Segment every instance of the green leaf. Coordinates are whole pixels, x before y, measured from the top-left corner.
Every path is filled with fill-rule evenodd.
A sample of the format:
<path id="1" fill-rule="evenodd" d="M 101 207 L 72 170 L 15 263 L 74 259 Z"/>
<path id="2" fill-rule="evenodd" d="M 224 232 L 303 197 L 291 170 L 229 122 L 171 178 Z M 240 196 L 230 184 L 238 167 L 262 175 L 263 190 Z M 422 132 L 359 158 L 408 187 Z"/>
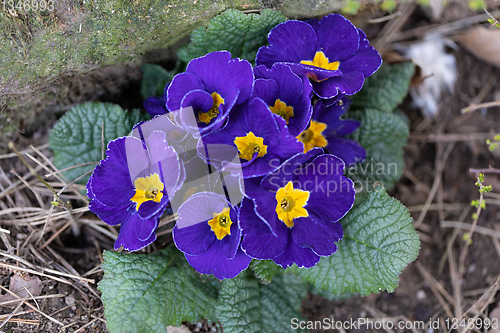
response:
<path id="1" fill-rule="evenodd" d="M 401 116 L 396 113 L 386 113 L 371 109 L 361 111 L 349 112 L 349 117 L 361 120 L 361 126 L 351 137 L 362 145 L 367 152 L 367 156 L 364 162 L 346 170 L 346 174 L 353 179 L 357 188 L 362 187 L 366 189 L 372 188 L 375 183 L 380 182 L 387 188 L 391 189 L 401 176 L 405 166 L 403 152 L 403 147 L 406 146 L 409 134 L 409 127 L 405 120 Z"/>
<path id="2" fill-rule="evenodd" d="M 173 245 L 166 249 L 148 255 L 131 253 L 127 254 L 107 251 L 104 252 L 104 278 L 99 284 L 99 289 L 102 293 L 102 301 L 105 307 L 105 316 L 107 320 L 107 328 L 110 333 L 164 333 L 168 325 L 179 326 L 184 321 L 197 321 L 203 318 L 213 318 L 213 312 L 216 304 L 217 290 L 209 277 L 201 277 L 188 265 L 183 256 Z"/>
<path id="3" fill-rule="evenodd" d="M 388 195 L 383 187 L 379 187 L 367 195 L 367 199 L 348 213 L 340 222 L 344 229 L 344 239 L 338 243 L 338 251 L 329 257 L 322 258 L 317 265 L 309 269 L 303 269 L 294 266 L 286 270 L 297 274 L 304 280 L 313 284 L 316 288 L 325 290 L 333 294 L 341 296 L 347 293 L 358 293 L 363 296 L 384 290 L 393 292 L 399 283 L 399 275 L 407 265 L 417 258 L 420 247 L 419 237 L 413 226 L 410 214 L 406 207 L 396 200 Z"/>
<path id="4" fill-rule="evenodd" d="M 340 295 L 333 294 L 326 290 L 315 288 L 314 286 L 310 285 L 311 287 L 309 291 L 313 294 L 317 295 L 328 300 L 333 301 L 338 301 L 351 298 L 360 295 L 357 293 L 347 293 Z"/>
<path id="5" fill-rule="evenodd" d="M 74 107 L 63 115 L 55 125 L 49 136 L 49 143 L 54 155 L 54 164 L 59 170 L 81 164 L 91 162 L 98 162 L 102 157 L 102 142 L 104 142 L 104 148 L 106 148 L 108 142 L 121 136 L 127 135 L 135 124 L 144 118 L 140 111 L 135 109 L 130 112 L 123 111 L 120 106 L 108 103 L 88 102 Z M 91 165 L 81 166 L 63 172 L 63 175 L 67 177 L 70 182 L 95 168 L 95 164 Z M 84 185 L 91 175 L 86 176 L 77 182 Z M 104 126 L 104 138 L 102 135 Z"/>
<path id="6" fill-rule="evenodd" d="M 384 63 L 375 74 L 365 80 L 362 90 L 353 96 L 353 102 L 351 106 L 351 110 L 358 109 L 370 108 L 385 112 L 392 112 L 396 107 L 404 99 L 407 94 L 410 82 L 414 72 L 414 64 L 410 62 L 389 65 Z"/>
<path id="7" fill-rule="evenodd" d="M 246 14 L 234 9 L 228 9 L 218 16 L 212 18 L 207 27 L 203 27 L 196 30 L 191 34 L 191 41 L 186 48 L 181 49 L 178 54 L 180 59 L 186 63 L 193 59 L 204 55 L 211 52 L 225 50 L 231 52 L 233 58 L 237 57 L 245 59 L 253 63 L 257 52 L 259 48 L 267 43 L 267 35 L 272 28 L 287 19 L 280 12 L 267 9 L 262 10 L 260 14 Z"/>
<path id="8" fill-rule="evenodd" d="M 158 65 L 152 64 L 144 64 L 141 68 L 142 73 L 141 92 L 143 99 L 146 99 L 153 96 L 161 96 L 163 95 L 166 84 L 170 82 L 174 77 L 175 73 L 167 71 L 162 67 Z"/>
<path id="9" fill-rule="evenodd" d="M 484 0 L 469 0 L 468 3 L 469 8 L 474 11 L 477 11 L 482 10 L 486 7 L 485 4 Z"/>
<path id="10" fill-rule="evenodd" d="M 274 277 L 273 281 L 266 285 L 261 284 L 252 274 L 242 273 L 238 277 L 223 281 L 216 310 L 217 317 L 220 321 L 225 333 L 244 333 L 261 332 L 272 333 L 297 332 L 291 328 L 291 318 L 300 318 L 301 300 L 307 295 L 307 285 L 295 276 L 290 274 L 282 274 Z"/>
<path id="11" fill-rule="evenodd" d="M 352 15 L 356 15 L 359 10 L 361 6 L 361 4 L 359 1 L 353 0 L 346 0 L 343 7 L 342 6 L 341 11 L 343 14 Z"/>
<path id="12" fill-rule="evenodd" d="M 264 284 L 268 284 L 274 276 L 285 272 L 285 270 L 279 266 L 275 264 L 273 260 L 252 260 L 250 267 L 254 272 L 256 277 Z"/>
<path id="13" fill-rule="evenodd" d="M 380 8 L 383 10 L 391 12 L 395 10 L 397 6 L 397 2 L 394 0 L 382 0 L 384 1 L 380 4 Z"/>

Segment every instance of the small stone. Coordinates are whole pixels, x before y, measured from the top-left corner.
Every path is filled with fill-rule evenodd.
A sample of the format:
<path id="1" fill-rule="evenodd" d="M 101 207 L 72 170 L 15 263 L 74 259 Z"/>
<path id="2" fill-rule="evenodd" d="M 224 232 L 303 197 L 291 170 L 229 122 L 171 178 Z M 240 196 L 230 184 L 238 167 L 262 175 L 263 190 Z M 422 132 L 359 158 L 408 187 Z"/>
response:
<path id="1" fill-rule="evenodd" d="M 500 301 L 496 306 L 491 312 L 489 316 L 490 322 L 494 322 L 499 323 L 500 319 Z M 500 329 L 499 325 L 495 325 L 495 327 L 492 326 L 489 331 L 491 333 L 500 333 Z"/>
<path id="2" fill-rule="evenodd" d="M 167 326 L 167 333 L 191 333 L 190 329 L 186 326 L 184 325 L 179 326 L 181 327 Z"/>
<path id="3" fill-rule="evenodd" d="M 76 301 L 73 295 L 70 295 L 65 298 L 65 303 L 69 306 L 73 306 L 76 302 Z"/>
<path id="4" fill-rule="evenodd" d="M 426 293 L 422 290 L 418 290 L 416 294 L 417 301 L 418 300 L 422 300 L 426 299 Z"/>

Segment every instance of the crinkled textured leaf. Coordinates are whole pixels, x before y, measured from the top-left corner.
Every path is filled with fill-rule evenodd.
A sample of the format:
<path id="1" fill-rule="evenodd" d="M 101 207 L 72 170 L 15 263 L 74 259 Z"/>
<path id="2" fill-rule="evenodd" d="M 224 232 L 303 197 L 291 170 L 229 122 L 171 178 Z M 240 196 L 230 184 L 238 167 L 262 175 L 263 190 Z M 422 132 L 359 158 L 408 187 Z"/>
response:
<path id="1" fill-rule="evenodd" d="M 250 267 L 254 272 L 256 277 L 261 281 L 261 283 L 267 284 L 271 281 L 274 276 L 285 272 L 285 270 L 279 266 L 275 264 L 273 260 L 252 260 Z"/>
<path id="2" fill-rule="evenodd" d="M 188 46 L 180 50 L 179 54 L 179 58 L 186 63 L 193 59 L 215 51 L 227 50 L 235 57 L 246 59 L 253 63 L 257 52 L 260 47 L 267 44 L 267 35 L 272 28 L 287 19 L 280 12 L 267 9 L 262 10 L 260 14 L 245 14 L 235 9 L 228 9 L 218 16 L 212 18 L 208 26 L 197 29 L 191 35 L 191 41 Z"/>
<path id="3" fill-rule="evenodd" d="M 105 150 L 108 142 L 121 136 L 127 135 L 135 124 L 144 118 L 140 111 L 135 109 L 130 112 L 123 111 L 120 106 L 108 103 L 88 102 L 74 107 L 65 114 L 55 125 L 50 134 L 49 141 L 50 147 L 53 151 L 54 155 L 54 164 L 58 169 L 62 169 L 89 162 L 98 162 L 102 157 L 102 128 L 104 124 L 104 148 Z M 94 168 L 96 165 L 88 165 L 71 169 L 62 173 L 71 181 L 72 181 Z M 90 174 L 78 181 L 78 183 L 84 184 L 89 180 Z"/>
<path id="4" fill-rule="evenodd" d="M 407 122 L 399 115 L 395 113 L 386 113 L 371 109 L 361 111 L 349 112 L 349 118 L 354 118 L 362 121 L 361 126 L 351 137 L 362 145 L 367 152 L 367 156 L 364 162 L 353 167 L 347 170 L 347 176 L 351 177 L 355 182 L 355 186 L 362 185 L 366 188 L 370 188 L 377 182 L 381 182 L 386 188 L 391 189 L 401 176 L 405 166 L 403 152 L 403 147 L 406 146 L 409 134 L 409 128 Z"/>
<path id="5" fill-rule="evenodd" d="M 370 77 L 366 79 L 363 87 L 361 91 L 353 96 L 353 102 L 351 106 L 351 110 L 358 109 L 371 108 L 386 112 L 392 112 L 396 107 L 404 99 L 408 92 L 409 85 L 414 72 L 415 67 L 413 63 L 409 62 L 395 64 L 382 64 L 378 71 Z"/>
<path id="6" fill-rule="evenodd" d="M 195 321 L 205 318 L 213 318 L 213 311 L 216 304 L 217 290 L 207 277 L 202 278 L 188 265 L 183 256 L 174 246 L 168 248 L 149 255 L 131 253 L 129 254 L 105 251 L 103 267 L 104 271 L 104 278 L 99 284 L 99 289 L 102 293 L 102 300 L 105 307 L 105 314 L 107 321 L 107 328 L 110 333 L 164 333 L 168 325 L 179 326 L 184 321 Z"/>
<path id="7" fill-rule="evenodd" d="M 399 282 L 399 275 L 407 265 L 417 258 L 420 247 L 419 237 L 413 226 L 410 214 L 406 207 L 396 200 L 388 195 L 383 187 L 378 187 L 368 195 L 367 199 L 358 206 L 354 208 L 340 221 L 344 229 L 344 239 L 338 243 L 338 249 L 336 253 L 329 257 L 322 258 L 317 265 L 309 269 L 300 269 L 295 266 L 289 270 L 299 275 L 302 279 L 311 283 L 317 288 L 322 289 L 339 296 L 349 293 L 358 293 L 363 296 L 384 290 L 391 292 L 395 290 Z"/>
<path id="8" fill-rule="evenodd" d="M 217 317 L 220 321 L 225 333 L 238 333 L 242 332 L 249 333 L 258 333 L 262 332 L 271 333 L 298 332 L 291 329 L 291 318 L 300 318 L 301 301 L 307 294 L 307 284 L 291 274 L 281 274 L 273 278 L 272 282 L 266 285 L 261 284 L 252 274 L 244 273 L 233 279 L 224 280 L 220 292 L 216 312 Z"/>
<path id="9" fill-rule="evenodd" d="M 175 73 L 166 70 L 162 67 L 158 65 L 146 63 L 141 68 L 142 73 L 141 92 L 143 99 L 146 99 L 153 96 L 161 96 L 163 95 L 166 84 L 170 82 L 174 77 Z"/>

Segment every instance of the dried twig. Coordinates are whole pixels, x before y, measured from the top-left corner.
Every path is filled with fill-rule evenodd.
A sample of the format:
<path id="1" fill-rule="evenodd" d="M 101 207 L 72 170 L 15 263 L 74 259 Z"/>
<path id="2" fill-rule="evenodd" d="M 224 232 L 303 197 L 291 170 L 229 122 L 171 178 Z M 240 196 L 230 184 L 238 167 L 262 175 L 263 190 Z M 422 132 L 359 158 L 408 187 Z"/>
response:
<path id="1" fill-rule="evenodd" d="M 439 302 L 448 316 L 448 317 L 452 318 L 453 316 L 451 310 L 446 302 L 446 299 L 449 303 L 454 304 L 454 300 L 451 296 L 437 280 L 425 269 L 423 265 L 418 262 L 417 261 L 416 266 L 419 270 L 421 274 L 424 278 Z"/>
<path id="2" fill-rule="evenodd" d="M 494 300 L 496 293 L 500 288 L 500 274 L 494 283 L 476 302 L 464 313 L 462 317 L 468 314 L 469 312 L 476 313 L 474 317 L 473 316 L 473 321 L 478 318 L 481 313 L 483 313 L 487 306 L 491 304 Z"/>
<path id="3" fill-rule="evenodd" d="M 453 248 L 450 248 L 450 251 L 448 253 L 448 261 L 451 278 L 453 290 L 454 308 L 454 318 L 458 318 L 462 316 L 462 293 L 460 273 L 457 269 L 453 253 Z"/>
<path id="4" fill-rule="evenodd" d="M 66 280 L 41 272 L 36 271 L 32 269 L 28 269 L 3 263 L 0 262 L 0 267 L 3 267 L 12 271 L 21 271 L 37 275 L 44 276 L 63 283 L 68 284 L 73 284 Z M 69 274 L 50 269 L 46 268 L 42 268 L 36 267 L 43 271 L 49 272 L 49 273 L 74 279 L 81 282 L 95 283 L 95 279 L 89 279 Z"/>
<path id="5" fill-rule="evenodd" d="M 73 231 L 76 237 L 80 232 L 79 226 L 74 219 L 71 212 L 71 207 L 61 199 L 57 193 L 50 184 L 43 179 L 34 168 L 30 166 L 15 147 L 13 142 L 9 142 L 8 147 L 17 154 L 22 163 L 29 169 L 30 173 L 34 176 L 48 188 L 50 189 L 55 198 L 64 208 L 68 212 L 68 216 L 72 223 Z"/>
<path id="6" fill-rule="evenodd" d="M 23 301 L 24 305 L 25 304 L 35 311 L 41 314 L 41 315 L 54 322 L 61 326 L 63 326 L 63 324 L 54 318 L 46 314 L 28 302 L 26 298 L 24 298 Z M 18 301 L 22 298 L 21 297 L 11 291 L 0 285 L 0 288 L 10 294 L 11 294 L 18 299 L 13 301 Z M 35 298 L 36 299 L 39 297 Z"/>
<path id="7" fill-rule="evenodd" d="M 431 142 L 454 142 L 475 141 L 477 140 L 482 141 L 493 138 L 494 134 L 490 133 L 453 133 L 449 134 L 441 134 L 419 135 L 410 135 L 409 141 L 413 140 Z"/>
<path id="8" fill-rule="evenodd" d="M 5 159 L 17 157 L 17 154 L 15 153 L 8 153 L 10 154 L 6 154 L 0 155 L 0 160 Z M 22 154 L 29 153 L 27 152 L 33 151 L 32 146 L 31 147 L 23 150 L 20 150 L 19 153 Z M 49 144 L 47 143 L 37 147 L 37 149 L 41 150 L 45 149 L 49 147 Z"/>
<path id="9" fill-rule="evenodd" d="M 2 328 L 16 313 L 21 307 L 24 303 L 25 300 L 27 300 L 27 298 L 23 298 L 19 301 L 20 300 L 15 300 L 20 302 L 18 304 L 15 308 L 11 314 L 0 324 L 0 328 Z"/>

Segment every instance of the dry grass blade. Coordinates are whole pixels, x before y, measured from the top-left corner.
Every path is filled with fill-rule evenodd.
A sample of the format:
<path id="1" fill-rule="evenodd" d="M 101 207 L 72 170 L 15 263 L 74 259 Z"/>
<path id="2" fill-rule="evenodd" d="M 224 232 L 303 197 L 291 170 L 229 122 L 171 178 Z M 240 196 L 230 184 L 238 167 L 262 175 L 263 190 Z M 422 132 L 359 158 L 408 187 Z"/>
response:
<path id="1" fill-rule="evenodd" d="M 63 324 L 61 322 L 50 316 L 41 311 L 28 302 L 26 298 L 24 299 L 22 299 L 22 302 L 35 311 L 39 313 L 43 316 L 57 324 L 61 326 L 63 326 Z M 2 286 L 0 284 L 0 288 L 5 291 L 11 294 L 18 299 L 15 301 L 17 301 L 21 300 L 21 297 Z"/>
<path id="2" fill-rule="evenodd" d="M 75 333 L 82 332 L 86 329 L 85 328 L 90 326 L 94 324 L 97 320 L 102 319 L 100 318 L 94 318 L 93 320 L 86 324 L 81 327 L 75 331 L 73 332 Z"/>
<path id="3" fill-rule="evenodd" d="M 24 302 L 27 298 L 24 298 L 19 301 L 20 300 L 16 300 L 19 302 L 18 304 L 10 315 L 0 324 L 0 328 L 2 328 L 19 310 L 23 304 Z"/>
<path id="4" fill-rule="evenodd" d="M 16 153 L 21 161 L 29 170 L 32 175 L 33 175 L 48 188 L 49 188 L 54 196 L 57 200 L 65 209 L 68 213 L 68 217 L 72 222 L 72 226 L 73 232 L 77 237 L 80 232 L 79 227 L 73 217 L 71 211 L 71 207 L 65 202 L 59 196 L 52 186 L 43 179 L 34 168 L 31 167 L 26 161 L 19 153 L 12 142 L 9 142 L 8 147 Z M 33 159 L 29 154 L 25 154 L 28 156 Z M 37 161 L 36 159 L 33 160 Z"/>
<path id="5" fill-rule="evenodd" d="M 500 241 L 496 238 L 492 238 L 493 244 L 494 242 L 495 249 L 499 258 L 498 258 L 500 261 Z"/>
<path id="6" fill-rule="evenodd" d="M 417 261 L 416 265 L 421 274 L 424 278 L 429 286 L 436 297 L 438 301 L 443 308 L 449 318 L 453 318 L 454 316 L 444 298 L 450 303 L 453 304 L 454 302 L 453 298 L 449 294 L 439 282 L 435 280 L 433 276 Z"/>
<path id="7" fill-rule="evenodd" d="M 25 314 L 29 314 L 35 312 L 32 310 L 26 310 L 28 311 L 17 312 L 13 315 L 16 316 L 20 316 Z M 0 315 L 0 320 L 3 320 L 11 315 L 12 314 L 2 314 L 4 315 Z"/>
<path id="8" fill-rule="evenodd" d="M 438 157 L 436 164 L 436 168 L 434 181 L 429 194 L 420 214 L 417 220 L 414 224 L 416 229 L 417 229 L 423 221 L 436 194 L 441 183 L 442 172 L 446 164 L 446 162 L 451 152 L 454 147 L 454 143 L 449 143 L 445 150 L 443 154 Z"/>
<path id="9" fill-rule="evenodd" d="M 453 254 L 453 248 L 450 248 L 450 251 L 448 253 L 448 261 L 452 284 L 453 289 L 454 309 L 454 318 L 458 318 L 462 316 L 463 312 L 462 311 L 462 294 L 461 281 L 459 271 L 456 266 L 455 260 Z"/>
<path id="10" fill-rule="evenodd" d="M 45 169 L 50 172 L 49 173 L 55 172 L 57 173 L 53 175 L 58 179 L 59 179 L 64 186 L 67 187 L 74 184 L 77 180 L 74 181 L 70 183 L 69 184 L 67 179 L 61 175 L 59 175 L 59 171 L 47 156 L 35 148 L 33 146 L 32 148 L 37 154 L 39 156 L 50 166 L 50 169 Z M 88 204 L 88 200 L 86 196 L 82 195 L 78 189 L 74 188 L 72 190 L 75 195 L 84 202 Z M 35 159 L 34 159 L 37 164 L 39 164 L 39 162 Z M 61 191 L 59 194 L 62 194 L 62 189 Z M 82 176 L 77 179 L 79 179 L 84 176 Z"/>
<path id="11" fill-rule="evenodd" d="M 48 177 L 56 175 L 62 172 L 76 168 L 83 166 L 92 165 L 96 165 L 99 163 L 97 162 L 86 162 L 88 163 L 84 163 L 76 165 L 62 169 L 54 171 L 51 172 L 45 175 L 45 177 Z"/>
<path id="12" fill-rule="evenodd" d="M 479 23 L 487 21 L 491 16 L 495 17 L 500 16 L 500 11 L 497 10 L 491 13 L 486 14 L 482 14 L 458 20 L 449 23 L 443 24 L 426 25 L 408 30 L 398 34 L 394 40 L 394 41 L 398 41 L 407 40 L 416 36 L 422 36 L 431 33 L 439 34 L 443 36 L 449 35 L 454 33 L 459 30 Z"/>
<path id="13" fill-rule="evenodd" d="M 72 223 L 73 222 L 69 221 L 60 228 L 43 244 L 40 247 L 41 250 L 45 248 L 47 246 L 61 233 L 69 227 L 70 227 Z M 45 230 L 45 227 L 41 235 L 42 236 Z M 41 237 L 40 238 L 41 240 Z"/>
<path id="14" fill-rule="evenodd" d="M 414 135 L 410 135 L 410 140 L 415 140 L 429 142 L 465 142 L 469 141 L 474 140 L 484 141 L 488 139 L 492 139 L 494 135 L 493 133 L 452 133 L 450 134 L 436 134 L 424 135 L 418 134 Z"/>
<path id="15" fill-rule="evenodd" d="M 464 108 L 460 111 L 463 113 L 469 112 L 481 109 L 491 108 L 492 107 L 496 107 L 500 106 L 500 101 L 492 101 L 494 102 L 489 102 L 478 104 L 472 104 L 467 107 Z"/>
<path id="16" fill-rule="evenodd" d="M 448 228 L 454 228 L 458 229 L 469 230 L 472 228 L 472 224 L 456 221 L 442 221 L 440 224 L 441 227 Z M 475 233 L 482 234 L 487 236 L 494 237 L 500 239 L 500 231 L 498 231 L 488 228 L 480 226 L 476 226 L 474 230 Z"/>
<path id="17" fill-rule="evenodd" d="M 0 263 L 0 267 L 6 268 L 12 271 L 20 271 L 47 277 L 62 283 L 69 284 L 73 284 L 66 280 L 47 274 L 30 269 L 23 268 L 16 266 Z M 69 274 L 50 269 L 46 268 L 38 268 L 49 273 L 66 277 L 74 279 L 80 282 L 95 283 L 95 279 L 89 279 Z"/>
<path id="18" fill-rule="evenodd" d="M 46 295 L 38 296 L 34 297 L 34 299 L 39 300 L 53 298 L 62 297 L 60 298 L 67 296 L 63 294 L 54 294 L 52 295 Z M 16 299 L 14 300 L 0 302 L 0 306 L 14 304 L 19 301 Z"/>
<path id="19" fill-rule="evenodd" d="M 50 214 L 49 210 L 38 207 L 15 207 L 0 211 L 0 216 L 12 214 L 18 214 L 13 218 L 0 219 L 0 222 L 3 224 L 21 226 L 35 226 L 47 223 L 47 219 L 51 224 L 61 219 L 67 218 L 67 212 L 63 211 Z M 74 209 L 73 214 L 77 215 L 88 211 L 88 207 L 81 207 L 83 208 Z"/>
<path id="20" fill-rule="evenodd" d="M 34 189 L 27 181 L 20 176 L 13 170 L 11 171 L 18 179 L 18 180 L 22 182 L 27 188 L 31 190 L 31 191 L 35 196 L 35 197 L 37 200 L 40 207 L 42 207 L 44 206 L 44 202 L 41 197 L 39 193 L 36 191 Z"/>
<path id="21" fill-rule="evenodd" d="M 41 150 L 46 149 L 50 146 L 49 145 L 48 143 L 36 147 L 30 146 L 30 148 L 24 149 L 19 151 L 20 154 L 24 154 L 34 150 L 35 149 Z M 0 160 L 5 159 L 18 157 L 16 153 L 8 153 L 10 154 L 6 154 L 0 155 Z"/>
<path id="22" fill-rule="evenodd" d="M 3 189 L 1 193 L 0 194 L 0 199 L 2 199 L 6 197 L 16 190 L 18 191 L 24 188 L 25 186 L 26 185 L 21 185 L 22 183 L 19 179 L 18 181 L 11 183 L 7 188 Z M 25 175 L 24 174 L 23 179 L 26 180 L 31 177 L 31 173 L 29 173 Z M 42 167 L 38 166 L 33 169 L 36 171 L 40 171 Z"/>
<path id="23" fill-rule="evenodd" d="M 497 292 L 500 288 L 500 275 L 499 275 L 493 285 L 479 298 L 477 302 L 476 302 L 464 313 L 462 317 L 466 316 L 470 312 L 475 313 L 474 320 L 480 316 L 485 310 L 494 300 L 495 296 Z"/>

